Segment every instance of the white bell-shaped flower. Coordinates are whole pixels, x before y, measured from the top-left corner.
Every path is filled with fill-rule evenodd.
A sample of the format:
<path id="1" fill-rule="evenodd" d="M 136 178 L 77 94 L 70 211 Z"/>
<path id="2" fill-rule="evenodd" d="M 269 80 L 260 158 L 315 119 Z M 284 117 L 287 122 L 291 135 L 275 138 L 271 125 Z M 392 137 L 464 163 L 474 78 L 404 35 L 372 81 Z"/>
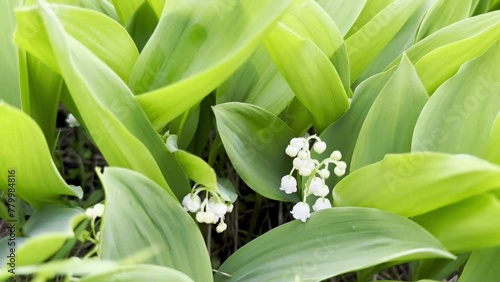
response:
<path id="1" fill-rule="evenodd" d="M 85 211 L 87 212 L 85 212 L 88 217 L 94 218 L 94 219 L 98 217 L 102 217 L 104 210 L 104 205 L 99 203 L 94 206 L 95 207 L 89 208 Z"/>
<path id="2" fill-rule="evenodd" d="M 321 178 L 317 177 L 313 178 L 310 184 L 309 189 L 309 194 L 314 194 L 316 193 L 322 188 L 323 184 L 323 180 Z"/>
<path id="3" fill-rule="evenodd" d="M 304 151 L 300 151 L 297 155 L 298 158 L 302 160 L 306 160 L 310 158 L 309 157 L 308 153 Z"/>
<path id="4" fill-rule="evenodd" d="M 219 233 L 221 233 L 227 229 L 227 224 L 221 221 L 216 228 L 216 232 Z"/>
<path id="5" fill-rule="evenodd" d="M 70 113 L 67 117 L 66 119 L 66 123 L 70 126 L 68 127 L 75 127 L 80 126 L 80 124 L 76 118 L 75 118 L 73 114 Z"/>
<path id="6" fill-rule="evenodd" d="M 215 218 L 216 218 L 213 212 L 209 211 L 203 212 L 205 211 L 201 211 L 196 214 L 196 220 L 201 223 L 205 223 L 209 224 L 214 223 Z"/>
<path id="7" fill-rule="evenodd" d="M 190 193 L 183 198 L 182 203 L 184 210 L 188 211 L 193 213 L 198 211 L 200 209 L 201 203 L 201 198 L 197 195 L 192 194 Z"/>
<path id="8" fill-rule="evenodd" d="M 322 153 L 326 150 L 326 143 L 322 141 L 317 141 L 319 142 L 315 142 L 313 146 L 313 150 L 317 153 L 321 154 Z"/>
<path id="9" fill-rule="evenodd" d="M 336 166 L 337 167 L 338 167 L 343 170 L 345 170 L 347 168 L 347 164 L 343 161 L 341 161 L 337 163 Z"/>
<path id="10" fill-rule="evenodd" d="M 232 203 L 228 205 L 227 208 L 227 212 L 230 213 L 233 211 L 234 207 L 234 206 Z"/>
<path id="11" fill-rule="evenodd" d="M 313 210 L 316 211 L 322 210 L 325 209 L 331 208 L 332 206 L 329 200 L 325 198 L 318 198 L 313 206 Z"/>
<path id="12" fill-rule="evenodd" d="M 329 189 L 327 185 L 323 185 L 314 193 L 313 193 L 314 195 L 320 197 L 324 197 L 328 195 L 329 193 Z"/>
<path id="13" fill-rule="evenodd" d="M 293 176 L 287 175 L 281 178 L 281 186 L 279 189 L 283 191 L 285 191 L 286 194 L 290 194 L 296 192 L 297 190 L 297 183 L 296 179 Z"/>
<path id="14" fill-rule="evenodd" d="M 290 142 L 290 145 L 298 149 L 299 150 L 300 150 L 304 147 L 305 139 L 306 138 L 292 138 Z"/>
<path id="15" fill-rule="evenodd" d="M 310 208 L 308 204 L 303 202 L 298 202 L 293 208 L 291 212 L 291 213 L 295 219 L 298 219 L 302 221 L 302 222 L 306 222 L 307 219 L 311 216 L 310 212 Z"/>

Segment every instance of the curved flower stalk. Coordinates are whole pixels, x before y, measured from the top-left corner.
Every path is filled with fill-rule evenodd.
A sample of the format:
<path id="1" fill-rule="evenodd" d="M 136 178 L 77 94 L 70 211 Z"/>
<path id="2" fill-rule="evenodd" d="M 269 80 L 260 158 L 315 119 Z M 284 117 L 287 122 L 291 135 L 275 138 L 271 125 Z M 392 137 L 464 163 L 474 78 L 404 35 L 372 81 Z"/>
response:
<path id="1" fill-rule="evenodd" d="M 299 177 L 308 177 L 304 188 L 302 191 L 302 201 L 296 204 L 292 209 L 291 213 L 295 219 L 299 219 L 304 222 L 310 217 L 311 211 L 309 206 L 306 201 L 307 197 L 311 195 L 319 197 L 312 207 L 314 212 L 324 209 L 331 208 L 332 205 L 329 199 L 325 198 L 330 192 L 329 187 L 325 184 L 325 180 L 330 177 L 330 172 L 328 168 L 330 164 L 335 165 L 333 173 L 339 177 L 345 175 L 347 164 L 341 160 L 342 156 L 340 152 L 336 150 L 327 158 L 321 161 L 312 158 L 310 150 L 310 140 L 314 141 L 312 148 L 316 153 L 321 154 L 326 150 L 327 145 L 317 135 L 313 135 L 306 138 L 293 138 L 290 142 L 285 151 L 288 156 L 293 157 L 293 167 L 289 174 L 284 176 L 281 180 L 281 185 L 279 189 L 288 194 L 297 192 L 297 179 L 292 175 L 297 170 Z"/>
<path id="2" fill-rule="evenodd" d="M 199 223 L 214 224 L 219 223 L 216 228 L 217 233 L 221 233 L 227 229 L 227 225 L 224 221 L 226 213 L 230 213 L 233 209 L 233 203 L 228 203 L 217 193 L 208 189 L 207 187 L 199 185 L 195 185 L 190 193 L 183 198 L 182 203 L 184 209 L 192 213 L 196 213 L 196 219 Z M 205 198 L 202 200 L 199 195 L 201 192 L 205 192 Z"/>

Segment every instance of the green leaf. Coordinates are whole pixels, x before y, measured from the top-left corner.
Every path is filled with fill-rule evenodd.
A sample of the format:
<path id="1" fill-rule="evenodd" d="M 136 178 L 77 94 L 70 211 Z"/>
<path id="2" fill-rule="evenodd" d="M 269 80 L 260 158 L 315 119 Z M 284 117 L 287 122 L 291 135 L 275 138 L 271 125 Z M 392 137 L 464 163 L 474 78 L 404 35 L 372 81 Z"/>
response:
<path id="1" fill-rule="evenodd" d="M 419 29 L 416 37 L 416 41 L 419 41 L 424 38 L 436 31 L 442 28 L 459 21 L 468 18 L 473 0 L 463 0 L 455 1 L 437 0 L 432 7 L 423 19 Z"/>
<path id="2" fill-rule="evenodd" d="M 395 59 L 399 57 L 400 55 L 414 44 L 415 35 L 420 25 L 422 19 L 434 2 L 434 0 L 425 0 L 419 7 L 384 48 L 370 63 L 368 67 L 363 71 L 353 85 L 354 86 L 374 75 L 383 71 Z"/>
<path id="3" fill-rule="evenodd" d="M 170 268 L 151 265 L 133 265 L 129 266 L 122 266 L 111 271 L 95 275 L 88 276 L 80 280 L 82 282 L 107 282 L 111 281 L 130 282 L 140 281 L 157 282 L 169 281 L 170 282 L 188 282 L 193 281 L 191 278 L 183 273 Z"/>
<path id="4" fill-rule="evenodd" d="M 413 66 L 406 56 L 403 56 L 400 64 L 392 76 L 388 81 L 375 100 L 366 117 L 356 142 L 352 157 L 350 172 L 354 171 L 362 167 L 381 160 L 386 154 L 393 153 L 402 153 L 410 151 L 414 126 L 421 111 L 428 99 L 428 94 L 420 81 L 416 72 Z"/>
<path id="5" fill-rule="evenodd" d="M 296 136 L 303 136 L 307 130 L 311 129 L 312 123 L 312 118 L 311 114 L 299 100 L 295 96 L 292 100 L 286 109 L 281 113 L 280 117 L 295 133 Z"/>
<path id="6" fill-rule="evenodd" d="M 342 154 L 342 160 L 350 165 L 355 145 L 363 124 L 368 113 L 373 103 L 386 84 L 393 75 L 395 68 L 390 70 L 371 77 L 359 85 L 356 89 L 349 110 L 336 122 L 323 131 L 319 136 L 323 141 L 327 143 L 327 148 L 322 155 L 326 157 L 330 155 L 335 150 L 339 150 Z M 329 187 L 333 187 L 341 179 L 333 174 L 333 168 L 330 168 L 332 173 L 330 177 L 326 180 Z M 350 171 L 351 167 L 348 165 L 346 170 Z M 313 152 L 313 157 L 317 154 Z"/>
<path id="7" fill-rule="evenodd" d="M 489 139 L 487 155 L 486 159 L 491 162 L 498 164 L 500 164 L 500 146 L 497 145 L 500 144 L 500 112 L 495 119 L 492 126 Z"/>
<path id="8" fill-rule="evenodd" d="M 449 250 L 455 253 L 459 253 L 484 248 L 496 246 L 500 245 L 500 223 L 497 218 L 500 218 L 500 200 L 491 194 L 482 194 L 462 201 L 413 218 L 416 222 L 427 230 L 432 234 Z"/>
<path id="9" fill-rule="evenodd" d="M 293 90 L 297 98 L 311 113 L 316 130 L 320 132 L 333 122 L 337 120 L 349 107 L 348 99 L 339 75 L 325 53 L 309 39 L 300 36 L 281 23 L 274 30 L 265 41 L 266 47 L 281 73 Z"/>
<path id="10" fill-rule="evenodd" d="M 334 201 L 337 206 L 359 206 L 376 208 L 409 217 L 419 215 L 460 201 L 465 199 L 500 187 L 500 167 L 485 161 L 469 155 L 452 155 L 427 152 L 429 153 L 419 153 L 388 155 L 380 162 L 364 167 L 352 173 L 339 182 L 333 192 Z"/>
<path id="11" fill-rule="evenodd" d="M 462 273 L 458 281 L 461 282 L 472 282 L 476 281 L 487 282 L 496 282 L 500 276 L 500 246 L 495 248 L 482 250 L 473 252 Z"/>
<path id="12" fill-rule="evenodd" d="M 217 88 L 216 95 L 216 104 L 220 104 L 228 102 L 242 102 L 256 105 L 270 111 L 276 115 L 283 111 L 294 97 L 293 92 L 278 70 L 263 46 L 261 45 L 250 58 L 247 62 L 240 67 L 229 79 Z"/>
<path id="13" fill-rule="evenodd" d="M 115 72 L 123 81 L 128 82 L 129 77 L 138 55 L 137 48 L 124 28 L 114 20 L 100 13 L 95 11 L 74 6 L 51 4 L 49 6 L 64 28 L 66 33 L 78 41 L 87 48 Z M 42 18 L 38 13 L 39 8 L 35 6 L 19 9 L 16 15 L 18 23 L 21 28 L 17 30 L 15 37 L 15 42 L 23 49 L 32 54 L 57 72 L 61 73 L 56 54 L 54 54 L 53 46 L 49 43 L 51 40 L 42 22 Z"/>
<path id="14" fill-rule="evenodd" d="M 0 85 L 2 85 L 2 89 L 0 92 L 0 98 L 10 104 L 20 109 L 22 108 L 20 81 L 20 61 L 18 50 L 12 40 L 16 26 L 16 22 L 14 16 L 14 9 L 23 5 L 21 0 L 5 0 L 0 2 L 0 34 L 2 34 L 2 39 L 0 42 L 0 58 L 2 58 L 2 62 L 0 66 Z"/>
<path id="15" fill-rule="evenodd" d="M 151 7 L 148 2 L 143 0 L 142 5 L 134 12 L 126 26 L 128 32 L 134 41 L 140 53 L 149 40 L 155 29 L 159 21 Z"/>
<path id="16" fill-rule="evenodd" d="M 489 51 L 480 57 L 465 64 L 456 75 L 447 81 L 433 94 L 428 103 L 424 108 L 415 128 L 412 151 L 435 151 L 449 153 L 465 153 L 485 158 L 487 154 L 492 126 L 500 110 L 500 97 L 498 93 L 500 89 L 499 79 L 500 75 L 500 44 L 495 44 Z"/>
<path id="17" fill-rule="evenodd" d="M 416 271 L 413 267 L 411 271 L 412 275 L 412 280 L 417 280 L 417 278 L 431 278 L 440 281 L 447 279 L 451 275 L 458 269 L 462 267 L 467 261 L 469 259 L 470 253 L 466 253 L 457 255 L 457 257 L 455 260 L 451 261 L 447 259 L 428 259 L 419 261 L 417 265 L 413 266 L 417 266 Z"/>
<path id="18" fill-rule="evenodd" d="M 171 267 L 186 274 L 196 281 L 212 281 L 211 268 L 209 258 L 205 244 L 197 225 L 172 196 L 151 180 L 136 172 L 126 169 L 109 167 L 105 170 L 104 174 L 98 174 L 103 184 L 106 197 L 106 206 L 103 218 L 101 245 L 101 258 L 105 259 L 116 260 L 124 259 L 138 252 L 151 250 L 152 256 L 143 263 Z"/>
<path id="19" fill-rule="evenodd" d="M 208 1 L 196 0 L 197 1 L 166 2 L 165 10 L 154 33 L 142 52 L 132 72 L 130 84 L 138 99 L 156 129 L 161 129 L 167 123 L 199 102 L 214 89 L 229 77 L 256 49 L 269 28 L 276 22 L 278 17 L 285 11 L 292 1 L 268 1 L 264 0 L 229 2 L 217 0 Z"/>
<path id="20" fill-rule="evenodd" d="M 73 238 L 75 235 L 73 231 L 75 227 L 87 217 L 80 208 L 72 208 L 61 205 L 46 205 L 35 211 L 23 227 L 23 232 L 26 237 L 20 238 L 16 238 L 14 246 L 11 245 L 7 246 L 8 237 L 4 237 L 0 242 L 0 250 L 3 246 L 2 254 L 8 254 L 7 249 L 14 247 L 16 258 L 15 263 L 17 267 L 27 265 L 40 263 L 46 260 L 56 253 L 64 244 L 67 240 Z M 5 266 L 9 259 L 2 255 L 0 258 L 1 265 Z"/>
<path id="21" fill-rule="evenodd" d="M 170 135 L 167 139 L 167 146 L 169 151 L 173 153 L 176 159 L 188 177 L 196 183 L 216 191 L 218 186 L 217 181 L 217 177 L 214 169 L 201 158 L 195 155 L 183 150 L 178 149 L 177 144 L 177 135 Z"/>
<path id="22" fill-rule="evenodd" d="M 351 80 L 355 81 L 359 76 L 370 64 L 387 45 L 415 12 L 424 2 L 424 0 L 396 0 L 385 8 L 351 36 L 346 41 L 351 70 Z"/>
<path id="23" fill-rule="evenodd" d="M 83 193 L 80 187 L 68 186 L 64 181 L 52 160 L 50 152 L 42 132 L 35 122 L 28 116 L 19 110 L 8 105 L 0 100 L 0 127 L 5 134 L 0 134 L 0 168 L 4 173 L 0 174 L 0 187 L 7 192 L 9 188 L 8 171 L 15 170 L 15 177 L 10 179 L 15 179 L 15 193 L 28 203 L 34 207 L 39 207 L 43 204 L 57 202 L 64 195 L 75 196 L 81 198 Z"/>
<path id="24" fill-rule="evenodd" d="M 344 36 L 354 23 L 361 12 L 367 0 L 352 0 L 348 1 L 340 0 L 315 0 L 329 15 L 335 23 L 343 36 Z"/>
<path id="25" fill-rule="evenodd" d="M 226 151 L 232 164 L 240 177 L 250 188 L 267 198 L 284 201 L 298 201 L 299 197 L 295 194 L 288 195 L 279 190 L 281 178 L 289 173 L 292 168 L 292 159 L 285 154 L 285 148 L 294 136 L 294 132 L 281 120 L 266 110 L 253 105 L 234 102 L 217 105 L 213 109 L 216 117 L 217 127 Z"/>
<path id="26" fill-rule="evenodd" d="M 277 227 L 247 244 L 230 256 L 218 270 L 233 276 L 229 278 L 219 273 L 215 273 L 215 281 L 293 281 L 297 276 L 304 281 L 319 281 L 337 275 L 361 269 L 389 261 L 400 261 L 434 257 L 454 258 L 452 254 L 448 253 L 437 240 L 416 224 L 405 218 L 374 209 L 358 208 L 333 208 L 313 213 L 306 223 L 296 220 Z"/>
<path id="27" fill-rule="evenodd" d="M 69 90 L 68 98 L 63 95 L 63 102 L 68 105 L 74 105 L 78 112 L 84 125 L 110 165 L 131 168 L 146 175 L 170 192 L 174 191 L 177 197 L 182 197 L 190 191 L 189 185 L 180 167 L 153 128 L 128 87 L 117 75 L 96 56 L 66 32 L 53 10 L 53 6 L 47 5 L 44 1 L 40 1 L 34 16 L 39 16 L 44 19 L 44 26 L 39 27 L 47 31 L 51 42 L 45 42 L 45 46 L 50 44 L 62 75 Z M 19 17 L 29 17 L 34 14 L 20 12 Z"/>
<path id="28" fill-rule="evenodd" d="M 217 183 L 218 192 L 225 201 L 233 203 L 236 201 L 238 196 L 236 192 L 236 189 L 230 180 L 225 178 L 218 178 Z"/>
<path id="29" fill-rule="evenodd" d="M 51 151 L 54 146 L 56 135 L 56 122 L 61 92 L 63 85 L 63 81 L 60 75 L 59 75 L 42 62 L 31 55 L 27 54 L 27 64 L 29 84 L 29 93 L 30 115 L 37 123 L 43 132 Z"/>
<path id="30" fill-rule="evenodd" d="M 112 0 L 113 5 L 115 8 L 117 15 L 120 20 L 120 21 L 125 27 L 129 21 L 132 16 L 142 4 L 146 0 Z"/>
<path id="31" fill-rule="evenodd" d="M 462 65 L 466 62 L 485 53 L 500 36 L 500 10 L 460 21 L 444 28 L 432 34 L 419 42 L 407 50 L 406 53 L 410 60 L 414 64 L 418 74 L 429 93 L 433 93 L 442 83 L 455 74 Z M 389 67 L 396 65 L 399 59 L 396 59 Z"/>

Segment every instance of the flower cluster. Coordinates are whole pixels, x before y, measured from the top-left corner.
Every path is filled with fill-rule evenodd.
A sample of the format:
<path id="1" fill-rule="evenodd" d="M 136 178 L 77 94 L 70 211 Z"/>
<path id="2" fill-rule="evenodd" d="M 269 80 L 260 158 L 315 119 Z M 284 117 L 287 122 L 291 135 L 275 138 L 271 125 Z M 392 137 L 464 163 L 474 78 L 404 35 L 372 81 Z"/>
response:
<path id="1" fill-rule="evenodd" d="M 233 208 L 233 204 L 225 202 L 221 196 L 215 192 L 210 190 L 203 186 L 195 186 L 191 192 L 183 198 L 182 203 L 184 209 L 192 213 L 196 213 L 196 220 L 201 223 L 214 224 L 219 223 L 215 229 L 219 234 L 227 229 L 227 225 L 224 221 L 226 213 L 232 212 Z M 202 200 L 198 194 L 205 191 L 205 198 Z"/>
<path id="2" fill-rule="evenodd" d="M 293 138 L 285 150 L 286 154 L 293 158 L 293 167 L 289 174 L 285 176 L 281 179 L 281 190 L 288 194 L 297 192 L 297 179 L 292 174 L 297 170 L 299 177 L 308 177 L 305 186 L 302 192 L 303 196 L 303 200 L 294 206 L 291 213 L 295 219 L 299 219 L 304 222 L 310 217 L 310 207 L 306 202 L 307 196 L 312 195 L 319 197 L 313 206 L 314 212 L 332 207 L 330 200 L 325 198 L 330 192 L 329 187 L 325 184 L 325 180 L 330 177 L 330 172 L 328 168 L 330 164 L 335 164 L 334 174 L 340 177 L 345 174 L 347 165 L 344 161 L 341 161 L 342 156 L 339 151 L 333 151 L 329 157 L 320 162 L 311 157 L 310 145 L 310 141 L 315 140 L 312 148 L 316 153 L 321 154 L 326 150 L 326 143 L 321 140 L 318 136 L 314 135 L 305 138 Z"/>

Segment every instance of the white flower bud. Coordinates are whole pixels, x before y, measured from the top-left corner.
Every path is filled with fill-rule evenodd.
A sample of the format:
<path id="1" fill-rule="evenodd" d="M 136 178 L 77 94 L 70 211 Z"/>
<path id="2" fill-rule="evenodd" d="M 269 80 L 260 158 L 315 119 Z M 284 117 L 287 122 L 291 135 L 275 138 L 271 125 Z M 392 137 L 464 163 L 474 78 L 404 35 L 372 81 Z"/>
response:
<path id="1" fill-rule="evenodd" d="M 297 190 L 297 183 L 296 179 L 292 176 L 287 175 L 281 178 L 281 186 L 279 189 L 283 191 L 285 191 L 286 194 L 290 194 L 296 192 Z"/>
<path id="2" fill-rule="evenodd" d="M 227 206 L 227 212 L 230 213 L 233 211 L 234 207 L 234 206 L 231 202 L 231 204 Z"/>
<path id="3" fill-rule="evenodd" d="M 336 168 L 335 166 L 334 173 L 334 174 L 338 176 L 339 177 L 343 176 L 345 174 L 346 170 L 341 168 L 337 166 Z"/>
<path id="4" fill-rule="evenodd" d="M 218 217 L 221 217 L 225 215 L 227 211 L 227 205 L 219 202 L 214 204 L 212 212 Z"/>
<path id="5" fill-rule="evenodd" d="M 308 204 L 303 202 L 298 202 L 293 208 L 291 212 L 291 213 L 295 219 L 299 219 L 304 222 L 311 216 L 310 213 L 310 208 Z"/>
<path id="6" fill-rule="evenodd" d="M 332 157 L 332 159 L 337 161 L 341 160 L 342 156 L 341 152 L 337 150 L 335 150 L 335 152 L 334 150 L 330 156 L 331 159 Z"/>
<path id="7" fill-rule="evenodd" d="M 214 223 L 215 217 L 214 213 L 210 211 L 206 211 L 206 212 L 201 211 L 196 214 L 196 220 L 201 223 L 208 223 L 206 224 Z"/>
<path id="8" fill-rule="evenodd" d="M 313 210 L 316 211 L 322 210 L 325 209 L 331 208 L 332 206 L 329 200 L 325 198 L 318 198 L 313 206 Z"/>
<path id="9" fill-rule="evenodd" d="M 182 203 L 184 210 L 188 211 L 193 213 L 198 211 L 201 205 L 201 200 L 199 196 L 197 195 L 192 194 L 188 194 L 183 198 Z"/>
<path id="10" fill-rule="evenodd" d="M 341 161 L 337 163 L 336 166 L 343 170 L 345 170 L 347 166 L 345 162 L 343 161 Z"/>
<path id="11" fill-rule="evenodd" d="M 326 150 L 326 146 L 327 146 L 325 142 L 321 141 L 314 143 L 313 148 L 313 150 L 317 153 L 321 154 L 322 153 Z"/>
<path id="12" fill-rule="evenodd" d="M 285 152 L 288 156 L 293 157 L 294 157 L 298 154 L 299 150 L 298 148 L 297 150 L 297 148 L 290 145 L 289 144 L 286 148 Z"/>
<path id="13" fill-rule="evenodd" d="M 319 174 L 321 178 L 325 179 L 329 178 L 330 174 L 329 170 L 325 168 L 326 169 L 322 169 L 318 171 Z"/>
<path id="14" fill-rule="evenodd" d="M 223 222 L 220 222 L 216 228 L 216 232 L 219 233 L 221 233 L 227 229 L 227 224 Z"/>
<path id="15" fill-rule="evenodd" d="M 309 166 L 303 165 L 305 166 L 303 166 L 298 170 L 300 171 L 298 171 L 301 176 L 310 176 L 312 172 L 312 170 Z"/>

